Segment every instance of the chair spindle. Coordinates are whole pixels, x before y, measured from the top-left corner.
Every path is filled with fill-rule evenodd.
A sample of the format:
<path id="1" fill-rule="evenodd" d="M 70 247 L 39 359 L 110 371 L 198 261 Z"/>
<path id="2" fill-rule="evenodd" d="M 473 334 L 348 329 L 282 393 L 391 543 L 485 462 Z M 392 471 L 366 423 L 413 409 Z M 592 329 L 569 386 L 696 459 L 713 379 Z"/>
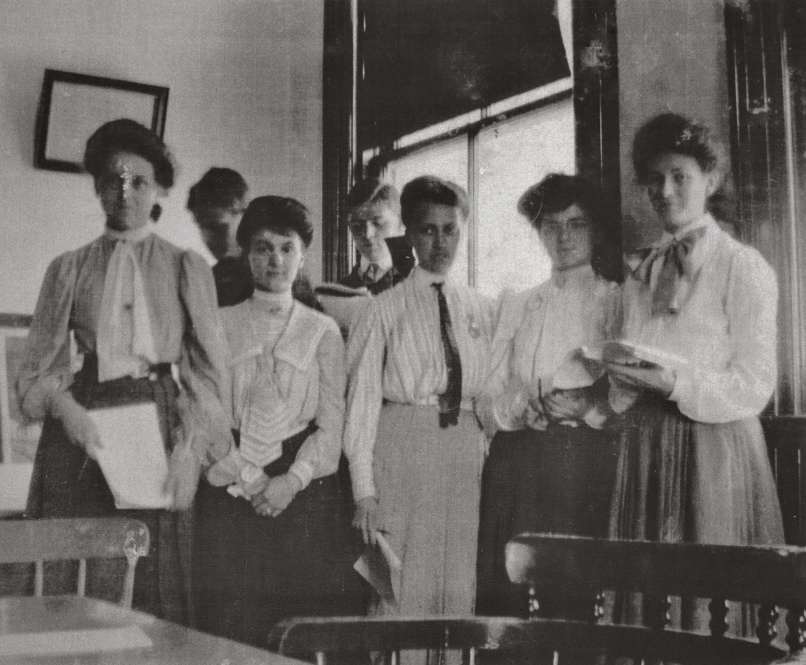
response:
<path id="1" fill-rule="evenodd" d="M 758 625 L 755 632 L 760 644 L 765 646 L 769 646 L 778 634 L 775 628 L 776 621 L 779 617 L 779 613 L 776 606 L 764 604 L 759 606 L 757 615 L 758 617 Z"/>
<path id="2" fill-rule="evenodd" d="M 711 634 L 716 637 L 720 637 L 724 636 L 728 629 L 728 625 L 726 619 L 729 610 L 727 602 L 723 599 L 719 598 L 713 598 L 709 603 L 709 610 L 710 616 L 709 627 Z"/>

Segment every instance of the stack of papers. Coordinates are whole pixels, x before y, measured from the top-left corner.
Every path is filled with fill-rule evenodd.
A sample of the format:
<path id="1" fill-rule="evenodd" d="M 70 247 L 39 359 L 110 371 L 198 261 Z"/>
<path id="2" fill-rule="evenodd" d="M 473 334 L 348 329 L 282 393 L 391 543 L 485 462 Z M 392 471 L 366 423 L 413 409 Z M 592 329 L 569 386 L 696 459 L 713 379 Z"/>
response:
<path id="1" fill-rule="evenodd" d="M 148 403 L 90 410 L 89 415 L 97 426 L 103 447 L 98 454 L 98 462 L 115 500 L 116 507 L 120 509 L 150 509 L 171 507 L 171 496 L 164 491 L 168 473 L 168 462 L 160 429 L 156 404 Z"/>
<path id="2" fill-rule="evenodd" d="M 396 601 L 395 587 L 399 589 L 402 563 L 382 533 L 378 532 L 376 536 L 377 546 L 368 545 L 362 555 L 354 564 L 354 569 L 369 583 L 382 599 L 393 605 Z"/>
<path id="3" fill-rule="evenodd" d="M 609 340 L 596 345 L 581 348 L 581 352 L 588 360 L 600 363 L 608 363 L 645 367 L 658 366 L 669 369 L 681 368 L 689 364 L 688 360 L 674 353 L 624 340 Z"/>
<path id="4" fill-rule="evenodd" d="M 356 289 L 338 284 L 324 284 L 315 288 L 315 292 L 319 299 L 325 312 L 334 319 L 342 330 L 349 330 L 351 324 L 371 296 L 365 286 Z"/>

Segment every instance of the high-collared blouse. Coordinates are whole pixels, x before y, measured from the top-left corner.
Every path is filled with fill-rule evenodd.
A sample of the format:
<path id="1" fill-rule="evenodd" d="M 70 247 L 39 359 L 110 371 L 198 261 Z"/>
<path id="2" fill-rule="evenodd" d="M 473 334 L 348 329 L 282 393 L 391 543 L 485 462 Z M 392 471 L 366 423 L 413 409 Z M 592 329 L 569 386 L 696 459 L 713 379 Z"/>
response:
<path id="1" fill-rule="evenodd" d="M 489 377 L 494 308 L 492 300 L 453 280 L 432 274 L 416 266 L 410 276 L 395 287 L 371 299 L 351 328 L 347 349 L 348 383 L 347 416 L 344 439 L 344 451 L 349 459 L 355 500 L 375 495 L 372 465 L 379 416 L 383 400 L 413 405 L 438 405 L 437 396 L 447 389 L 447 371 L 442 344 L 437 294 L 432 283 L 442 282 L 462 366 L 462 408 L 472 409 L 475 398 L 480 395 Z"/>
<path id="2" fill-rule="evenodd" d="M 233 444 L 229 427 L 229 383 L 226 359 L 226 343 L 217 312 L 216 293 L 210 269 L 202 257 L 194 252 L 180 249 L 152 232 L 133 243 L 133 250 L 142 275 L 157 363 L 171 363 L 177 365 L 182 391 L 179 403 L 183 425 L 193 430 L 192 445 L 200 457 L 210 463 L 225 456 Z M 71 332 L 79 354 L 96 353 L 98 324 L 107 268 L 117 240 L 104 235 L 85 246 L 57 257 L 47 269 L 34 314 L 24 359 L 17 380 L 17 390 L 23 413 L 31 419 L 42 419 L 46 414 L 46 398 L 53 391 L 66 390 L 72 383 Z"/>
<path id="3" fill-rule="evenodd" d="M 622 336 L 629 341 L 663 351 L 680 360 L 672 368 L 677 376 L 671 397 L 683 414 L 696 421 L 708 423 L 723 423 L 758 415 L 768 403 L 774 389 L 777 373 L 776 351 L 778 286 L 774 271 L 757 250 L 739 242 L 721 229 L 709 214 L 680 231 L 682 235 L 702 226 L 704 234 L 697 240 L 685 261 L 685 271 L 678 284 L 679 311 L 652 315 L 652 294 L 660 269 L 660 260 L 652 266 L 649 285 L 631 275 L 624 284 L 624 326 Z M 660 243 L 667 243 L 671 237 L 667 235 Z"/>
<path id="4" fill-rule="evenodd" d="M 501 300 L 493 347 L 493 376 L 483 398 L 479 402 L 479 415 L 489 433 L 499 429 L 509 431 L 527 428 L 527 410 L 531 401 L 552 391 L 555 373 L 567 360 L 573 351 L 614 337 L 620 328 L 620 287 L 595 274 L 590 265 L 553 274 L 546 282 L 522 293 L 504 293 Z"/>
<path id="5" fill-rule="evenodd" d="M 262 371 L 271 374 L 260 378 L 270 381 L 279 404 L 266 405 L 282 415 L 278 431 L 282 431 L 284 439 L 302 430 L 314 419 L 317 427 L 302 445 L 290 469 L 302 482 L 304 488 L 314 479 L 335 473 L 340 455 L 344 422 L 346 378 L 343 341 L 338 327 L 331 318 L 288 298 L 289 312 L 281 310 L 277 312 L 282 328 L 272 332 L 272 315 L 266 311 L 271 302 L 256 291 L 252 298 L 238 305 L 220 310 L 230 348 L 233 397 L 233 427 L 240 430 L 246 412 L 252 387 Z"/>

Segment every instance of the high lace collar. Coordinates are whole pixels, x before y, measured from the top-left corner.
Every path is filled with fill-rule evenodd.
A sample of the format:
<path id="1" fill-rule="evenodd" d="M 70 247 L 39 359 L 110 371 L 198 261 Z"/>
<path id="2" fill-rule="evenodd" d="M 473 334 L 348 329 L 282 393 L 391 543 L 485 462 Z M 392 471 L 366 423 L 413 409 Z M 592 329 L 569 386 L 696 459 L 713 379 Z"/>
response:
<path id="1" fill-rule="evenodd" d="M 269 292 L 255 289 L 252 298 L 253 307 L 258 311 L 267 313 L 273 315 L 285 314 L 290 310 L 293 303 L 293 298 L 290 291 L 281 293 Z"/>
<path id="2" fill-rule="evenodd" d="M 105 227 L 103 236 L 113 241 L 124 241 L 134 243 L 140 242 L 151 235 L 154 231 L 155 224 L 149 222 L 135 229 L 117 230 Z"/>

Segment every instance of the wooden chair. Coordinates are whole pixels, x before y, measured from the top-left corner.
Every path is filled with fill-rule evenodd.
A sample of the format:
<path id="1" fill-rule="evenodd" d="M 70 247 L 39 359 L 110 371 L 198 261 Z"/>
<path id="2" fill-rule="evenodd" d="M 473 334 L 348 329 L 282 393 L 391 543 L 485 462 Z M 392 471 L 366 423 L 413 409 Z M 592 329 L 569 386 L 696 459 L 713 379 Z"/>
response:
<path id="1" fill-rule="evenodd" d="M 345 663 L 344 655 L 383 653 L 383 662 L 395 665 L 400 662 L 400 651 L 411 649 L 454 649 L 463 651 L 463 661 L 472 664 L 476 662 L 477 652 L 484 650 L 510 650 L 523 651 L 533 625 L 531 621 L 512 618 L 486 617 L 374 618 L 352 617 L 331 618 L 296 618 L 283 621 L 273 628 L 268 638 L 268 649 L 287 656 L 305 658 L 314 653 L 318 665 L 325 665 L 331 656 Z"/>
<path id="2" fill-rule="evenodd" d="M 682 663 L 771 663 L 786 656 L 786 662 L 806 662 L 806 612 L 806 548 L 787 546 L 774 547 L 726 546 L 605 540 L 537 534 L 524 534 L 511 540 L 506 549 L 506 567 L 512 582 L 530 584 L 530 612 L 535 623 L 553 627 L 552 646 L 559 655 L 572 654 L 572 661 L 580 654 L 602 654 L 654 661 Z M 654 616 L 645 617 L 650 627 L 599 624 L 603 603 L 602 592 L 607 590 L 623 593 L 641 592 L 650 599 L 649 607 L 654 608 Z M 591 622 L 540 619 L 536 584 L 541 591 L 558 592 L 570 589 L 591 596 Z M 666 629 L 669 595 L 710 599 L 710 635 Z M 757 641 L 727 636 L 727 600 L 750 602 L 758 605 Z M 776 637 L 776 621 L 779 616 L 777 608 L 786 608 L 788 654 L 772 645 Z"/>
<path id="3" fill-rule="evenodd" d="M 118 518 L 81 518 L 75 519 L 12 520 L 0 521 L 0 564 L 35 563 L 34 592 L 36 596 L 42 596 L 44 584 L 44 561 L 79 560 L 77 591 L 77 596 L 83 596 L 85 591 L 87 559 L 126 558 L 127 562 L 123 593 L 119 605 L 131 608 L 135 569 L 139 557 L 148 554 L 150 543 L 148 528 L 140 521 Z"/>

